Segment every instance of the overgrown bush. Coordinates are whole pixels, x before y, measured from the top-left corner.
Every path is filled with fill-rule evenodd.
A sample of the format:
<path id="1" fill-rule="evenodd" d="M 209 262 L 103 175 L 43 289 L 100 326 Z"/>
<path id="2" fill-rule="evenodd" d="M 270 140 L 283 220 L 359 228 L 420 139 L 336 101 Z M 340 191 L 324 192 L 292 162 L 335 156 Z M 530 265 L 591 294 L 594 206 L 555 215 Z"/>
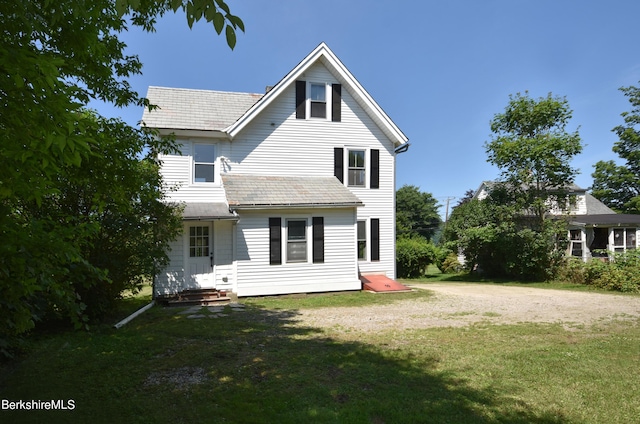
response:
<path id="1" fill-rule="evenodd" d="M 430 242 L 421 237 L 400 237 L 396 243 L 396 257 L 397 273 L 400 278 L 417 278 L 424 274 L 428 265 L 436 261 L 438 248 Z"/>
<path id="2" fill-rule="evenodd" d="M 624 253 L 612 253 L 608 262 L 604 262 L 600 260 L 594 259 L 585 263 L 577 259 L 571 259 L 566 261 L 562 268 L 558 278 L 562 281 L 583 284 L 603 289 L 624 292 L 640 292 L 640 252 L 634 250 Z"/>

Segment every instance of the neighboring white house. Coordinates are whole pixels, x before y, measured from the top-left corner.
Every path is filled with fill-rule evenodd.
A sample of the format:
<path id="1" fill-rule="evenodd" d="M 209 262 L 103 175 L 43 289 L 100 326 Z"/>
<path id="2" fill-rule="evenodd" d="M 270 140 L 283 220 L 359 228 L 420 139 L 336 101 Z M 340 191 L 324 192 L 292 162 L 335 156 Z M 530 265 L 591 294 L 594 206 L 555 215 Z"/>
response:
<path id="1" fill-rule="evenodd" d="M 567 192 L 571 200 L 566 207 L 552 205 L 551 214 L 558 216 L 567 216 L 569 220 L 569 243 L 567 249 L 567 255 L 581 258 L 585 261 L 593 257 L 607 257 L 609 252 L 620 252 L 640 248 L 640 215 L 628 214 L 618 214 L 582 188 L 572 185 Z M 486 198 L 494 182 L 487 181 L 482 183 L 473 197 L 481 200 Z"/>
<path id="2" fill-rule="evenodd" d="M 239 296 L 348 290 L 361 289 L 360 276 L 369 273 L 395 278 L 395 156 L 408 147 L 407 138 L 328 47 L 323 42 L 264 94 L 238 93 L 174 88 L 150 87 L 147 97 L 158 109 L 143 112 L 143 124 L 164 134 L 175 133 L 182 155 L 161 156 L 163 174 L 170 200 L 184 203 L 184 232 L 172 245 L 169 266 L 156 276 L 155 295 L 175 294 L 187 289 L 206 288 L 235 292 Z"/>

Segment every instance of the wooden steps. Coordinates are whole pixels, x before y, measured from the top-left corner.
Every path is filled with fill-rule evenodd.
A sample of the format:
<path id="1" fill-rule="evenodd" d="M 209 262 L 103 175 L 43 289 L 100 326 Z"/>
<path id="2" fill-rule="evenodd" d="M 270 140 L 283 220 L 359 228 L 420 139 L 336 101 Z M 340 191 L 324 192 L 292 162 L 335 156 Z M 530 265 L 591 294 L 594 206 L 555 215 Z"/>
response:
<path id="1" fill-rule="evenodd" d="M 229 303 L 231 302 L 233 293 L 211 289 L 189 289 L 173 295 L 160 296 L 156 298 L 156 302 L 168 306 L 193 306 L 197 305 L 206 306 L 214 304 Z"/>

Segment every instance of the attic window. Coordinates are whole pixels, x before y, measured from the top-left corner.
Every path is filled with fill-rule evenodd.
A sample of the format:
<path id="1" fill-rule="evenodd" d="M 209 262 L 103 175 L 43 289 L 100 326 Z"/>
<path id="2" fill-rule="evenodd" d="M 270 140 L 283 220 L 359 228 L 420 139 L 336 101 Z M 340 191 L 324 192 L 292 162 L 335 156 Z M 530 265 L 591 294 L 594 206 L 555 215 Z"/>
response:
<path id="1" fill-rule="evenodd" d="M 310 116 L 314 118 L 326 118 L 326 103 L 326 87 L 324 84 L 320 84 L 310 83 Z"/>
<path id="2" fill-rule="evenodd" d="M 296 119 L 307 119 L 311 118 L 324 119 L 329 119 L 334 122 L 341 122 L 342 98 L 342 93 L 341 84 L 312 83 L 298 80 L 295 85 L 296 115 Z"/>

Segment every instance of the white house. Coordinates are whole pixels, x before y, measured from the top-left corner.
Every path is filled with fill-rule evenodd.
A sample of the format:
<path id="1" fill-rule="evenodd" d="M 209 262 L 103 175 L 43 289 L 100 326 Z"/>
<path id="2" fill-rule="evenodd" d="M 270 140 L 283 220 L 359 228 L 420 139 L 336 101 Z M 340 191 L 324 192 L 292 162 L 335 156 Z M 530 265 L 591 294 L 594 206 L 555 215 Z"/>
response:
<path id="1" fill-rule="evenodd" d="M 569 226 L 569 243 L 567 249 L 567 255 L 581 258 L 585 261 L 594 257 L 608 257 L 608 252 L 623 252 L 640 248 L 640 215 L 628 214 L 618 214 L 582 188 L 572 184 L 568 191 L 570 201 L 567 206 L 552 205 L 551 210 L 552 215 L 568 217 Z M 486 198 L 494 183 L 489 181 L 482 183 L 473 197 L 481 200 Z"/>
<path id="2" fill-rule="evenodd" d="M 327 46 L 323 42 L 264 94 L 241 93 L 158 87 L 149 87 L 147 98 L 159 108 L 143 113 L 143 124 L 165 134 L 175 133 L 182 155 L 161 156 L 163 174 L 170 200 L 184 204 L 184 232 L 172 245 L 169 266 L 156 276 L 155 295 L 170 295 L 190 289 L 205 288 L 234 292 L 239 296 L 350 290 L 361 289 L 361 275 L 379 274 L 395 279 L 395 155 L 408 147 L 408 139 Z"/>

